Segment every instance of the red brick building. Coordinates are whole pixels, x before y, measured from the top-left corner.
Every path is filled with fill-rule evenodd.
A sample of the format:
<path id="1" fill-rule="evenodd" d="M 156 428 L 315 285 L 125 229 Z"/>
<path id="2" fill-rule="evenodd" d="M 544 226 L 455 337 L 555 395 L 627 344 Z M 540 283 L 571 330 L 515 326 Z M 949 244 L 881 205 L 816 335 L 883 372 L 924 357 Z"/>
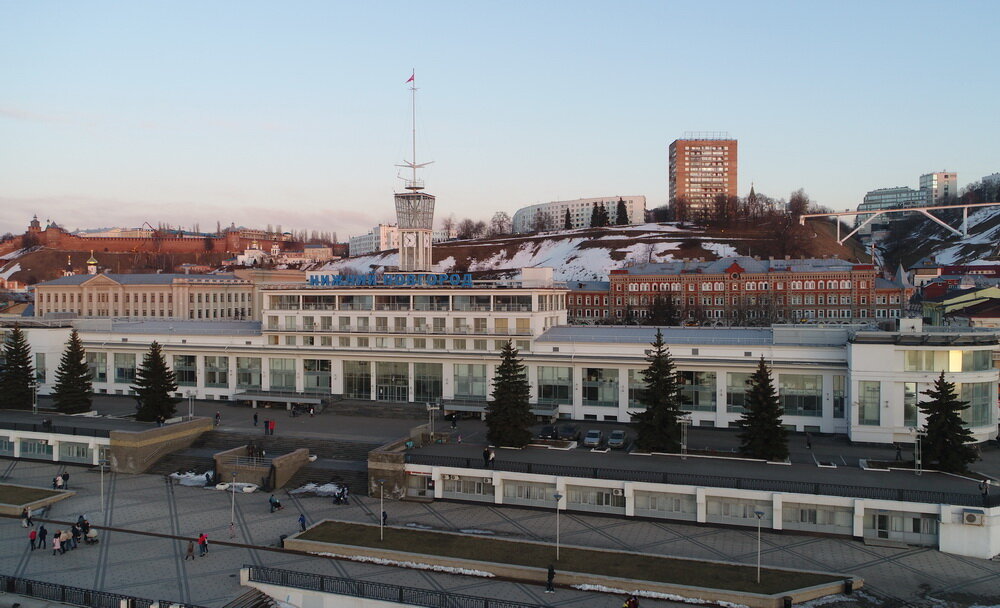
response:
<path id="1" fill-rule="evenodd" d="M 899 281 L 884 280 L 874 265 L 853 263 L 837 259 L 765 260 L 742 256 L 706 262 L 700 260 L 638 265 L 611 271 L 606 293 L 599 290 L 600 283 L 571 283 L 568 308 L 570 322 L 579 323 L 609 322 L 620 323 L 647 318 L 656 299 L 669 299 L 683 323 L 709 325 L 768 325 L 772 323 L 845 322 L 874 321 L 899 317 L 913 290 L 903 278 Z"/>

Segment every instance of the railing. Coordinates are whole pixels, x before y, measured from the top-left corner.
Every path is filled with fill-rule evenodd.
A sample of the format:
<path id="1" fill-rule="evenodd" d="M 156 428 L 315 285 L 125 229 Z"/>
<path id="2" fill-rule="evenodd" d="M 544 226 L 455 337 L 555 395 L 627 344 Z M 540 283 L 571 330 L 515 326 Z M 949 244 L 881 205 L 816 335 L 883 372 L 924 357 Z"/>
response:
<path id="1" fill-rule="evenodd" d="M 466 595 L 436 590 L 401 586 L 385 583 L 299 572 L 266 567 L 245 565 L 249 573 L 249 581 L 367 599 L 378 600 L 414 606 L 433 608 L 445 607 L 452 608 L 542 608 L 538 605 L 500 599 Z"/>
<path id="2" fill-rule="evenodd" d="M 175 604 L 187 608 L 202 608 L 195 605 L 162 600 L 157 601 L 133 596 L 68 586 L 50 582 L 0 575 L 0 584 L 3 590 L 8 593 L 63 603 L 95 608 L 166 608 Z"/>
<path id="3" fill-rule="evenodd" d="M 559 465 L 496 460 L 493 469 L 502 471 L 570 477 L 697 486 L 807 494 L 962 506 L 983 507 L 1000 506 L 1000 496 L 991 495 L 984 498 L 978 494 L 832 484 L 817 482 L 728 477 L 696 474 Z M 481 459 L 449 456 L 441 456 L 409 453 L 404 456 L 407 464 L 480 469 Z"/>
<path id="4" fill-rule="evenodd" d="M 4 429 L 68 435 L 72 435 L 84 437 L 110 437 L 110 430 L 106 429 L 98 429 L 73 427 L 53 425 L 48 425 L 40 423 L 28 423 L 0 421 L 0 428 Z"/>
<path id="5" fill-rule="evenodd" d="M 335 327 L 321 327 L 283 328 L 279 326 L 268 326 L 264 331 L 299 332 L 324 333 L 378 333 L 416 335 L 447 335 L 470 336 L 532 336 L 532 330 L 511 328 L 507 329 L 476 329 L 470 326 L 457 328 L 443 328 L 430 326 L 410 327 L 402 328 L 383 326 L 353 326 L 339 325 Z"/>
<path id="6" fill-rule="evenodd" d="M 272 458 L 256 457 L 233 456 L 226 459 L 225 464 L 231 465 L 237 467 L 248 467 L 259 468 L 257 467 L 269 468 L 272 464 Z"/>

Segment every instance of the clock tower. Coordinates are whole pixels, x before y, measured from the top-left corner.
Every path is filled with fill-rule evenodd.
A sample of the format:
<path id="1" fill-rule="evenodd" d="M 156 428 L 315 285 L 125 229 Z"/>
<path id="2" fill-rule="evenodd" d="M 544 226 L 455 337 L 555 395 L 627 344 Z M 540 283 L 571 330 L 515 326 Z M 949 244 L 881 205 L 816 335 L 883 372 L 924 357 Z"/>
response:
<path id="1" fill-rule="evenodd" d="M 399 247 L 399 270 L 406 272 L 430 272 L 433 263 L 432 254 L 433 220 L 435 199 L 433 195 L 423 192 L 424 184 L 423 180 L 417 178 L 417 169 L 422 169 L 434 161 L 416 163 L 415 101 L 415 72 L 408 81 L 412 95 L 412 159 L 396 166 L 412 169 L 411 178 L 405 180 L 406 192 L 394 194 L 400 242 Z"/>

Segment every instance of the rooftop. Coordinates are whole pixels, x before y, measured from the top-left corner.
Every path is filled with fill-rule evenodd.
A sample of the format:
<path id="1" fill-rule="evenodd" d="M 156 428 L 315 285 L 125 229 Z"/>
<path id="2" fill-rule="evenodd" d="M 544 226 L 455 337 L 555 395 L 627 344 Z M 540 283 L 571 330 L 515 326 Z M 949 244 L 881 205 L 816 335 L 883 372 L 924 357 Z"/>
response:
<path id="1" fill-rule="evenodd" d="M 235 335 L 252 336 L 261 335 L 262 322 L 258 321 L 213 320 L 209 321 L 161 320 L 151 320 L 129 321 L 104 321 L 107 331 L 114 333 L 153 334 L 166 336 L 175 335 Z M 87 327 L 91 331 L 103 329 Z M 98 319 L 89 321 L 102 321 Z"/>
<path id="2" fill-rule="evenodd" d="M 736 263 L 744 273 L 761 274 L 780 272 L 805 273 L 812 272 L 849 272 L 853 270 L 872 269 L 870 264 L 855 264 L 849 261 L 834 258 L 784 259 L 758 259 L 747 256 L 731 256 L 712 261 L 687 260 L 659 263 L 645 263 L 624 267 L 629 275 L 669 275 L 692 274 L 723 275 L 732 273 L 730 269 Z"/>
<path id="3" fill-rule="evenodd" d="M 98 275 L 91 275 L 87 274 L 66 276 L 38 284 L 37 286 L 80 285 L 99 276 L 106 277 L 122 285 L 170 285 L 176 281 L 205 283 L 210 282 L 236 282 L 243 283 L 247 282 L 232 274 L 194 275 L 177 273 L 143 274 L 130 274 L 107 273 Z"/>

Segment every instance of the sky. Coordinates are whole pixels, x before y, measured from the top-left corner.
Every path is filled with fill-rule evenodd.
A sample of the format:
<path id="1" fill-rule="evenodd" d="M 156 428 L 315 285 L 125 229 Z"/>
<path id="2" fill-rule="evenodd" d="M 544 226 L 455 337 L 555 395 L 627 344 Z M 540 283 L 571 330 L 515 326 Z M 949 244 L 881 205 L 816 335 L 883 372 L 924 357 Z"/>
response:
<path id="1" fill-rule="evenodd" d="M 436 216 L 481 219 L 539 202 L 598 196 L 646 195 L 649 208 L 667 203 L 668 144 L 690 131 L 724 131 L 739 140 L 739 188 L 783 198 L 799 187 L 831 210 L 854 208 L 870 188 L 917 184 L 920 173 L 957 170 L 960 186 L 1000 171 L 999 2 L 844 1 L 568 2 L 96 1 L 0 0 L 0 232 L 22 232 L 33 214 L 71 229 L 165 223 L 215 230 L 215 223 L 335 231 L 342 240 L 393 219 L 392 191 L 402 188 L 395 165 L 410 159 L 410 94 L 405 81 L 415 69 L 417 87 L 417 161 L 434 161 L 422 175 L 437 200 Z"/>

